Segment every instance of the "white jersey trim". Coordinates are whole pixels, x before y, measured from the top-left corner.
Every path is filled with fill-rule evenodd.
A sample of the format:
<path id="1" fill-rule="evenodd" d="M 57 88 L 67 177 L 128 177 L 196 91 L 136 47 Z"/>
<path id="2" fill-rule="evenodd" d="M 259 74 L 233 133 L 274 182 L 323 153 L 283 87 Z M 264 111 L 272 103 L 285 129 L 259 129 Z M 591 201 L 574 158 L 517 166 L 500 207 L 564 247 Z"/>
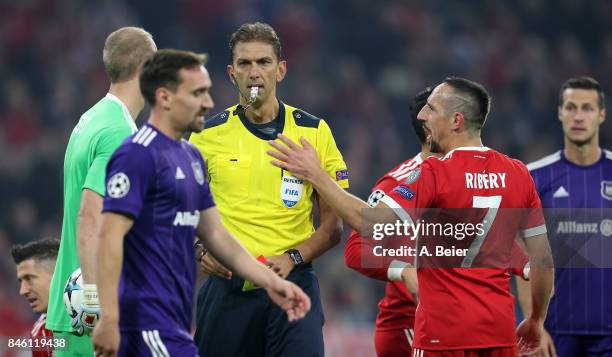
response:
<path id="1" fill-rule="evenodd" d="M 137 132 L 137 134 L 133 137 L 132 142 L 136 142 L 141 138 L 145 131 L 147 131 L 148 128 L 147 127 L 143 127 L 142 129 Z"/>
<path id="2" fill-rule="evenodd" d="M 143 339 L 148 347 L 153 357 L 159 357 L 161 356 L 160 352 L 157 348 L 156 349 L 152 343 L 150 334 L 149 336 L 149 331 L 142 331 L 142 335 Z"/>
<path id="3" fill-rule="evenodd" d="M 542 225 L 523 230 L 519 232 L 520 236 L 524 238 L 528 238 L 542 234 L 543 234 L 547 232 L 546 225 L 544 224 Z"/>
<path id="4" fill-rule="evenodd" d="M 159 334 L 159 330 L 153 330 L 151 331 L 142 331 L 142 335 L 143 339 L 149 348 L 153 357 L 171 357 L 166 347 L 162 341 Z"/>
<path id="5" fill-rule="evenodd" d="M 412 329 L 403 329 L 404 333 L 407 339 L 408 344 L 412 347 L 413 342 L 413 338 L 414 330 Z"/>
<path id="6" fill-rule="evenodd" d="M 421 152 L 417 155 L 416 155 L 414 159 L 417 164 L 421 164 L 424 160 L 423 157 L 423 153 Z"/>
<path id="7" fill-rule="evenodd" d="M 560 150 L 550 155 L 544 157 L 538 160 L 528 164 L 526 166 L 529 171 L 535 170 L 552 164 L 560 160 L 561 158 L 561 152 Z"/>
<path id="8" fill-rule="evenodd" d="M 397 181 L 401 181 L 413 170 L 423 162 L 422 153 L 420 153 L 405 163 L 401 165 L 395 170 L 387 174 L 392 177 Z"/>
<path id="9" fill-rule="evenodd" d="M 381 198 L 380 202 L 384 203 L 392 209 L 397 216 L 399 218 L 405 221 L 406 221 L 411 225 L 413 225 L 413 221 L 409 214 L 394 200 L 390 197 L 390 196 L 386 195 Z"/>
<path id="10" fill-rule="evenodd" d="M 608 149 L 603 149 L 604 155 L 606 159 L 612 160 L 612 151 L 606 150 Z"/>
<path id="11" fill-rule="evenodd" d="M 44 328 L 46 323 L 46 313 L 42 313 L 44 314 L 41 314 L 37 321 L 35 323 L 31 331 L 31 336 L 35 336 L 38 335 L 41 330 L 41 328 Z"/>
<path id="12" fill-rule="evenodd" d="M 148 146 L 157 135 L 157 132 L 151 128 L 147 126 L 145 126 L 133 137 L 132 142 L 140 144 L 146 147 Z"/>
<path id="13" fill-rule="evenodd" d="M 105 98 L 110 100 L 120 105 L 123 111 L 124 117 L 132 130 L 132 134 L 136 132 L 138 129 L 135 123 L 135 121 L 132 117 L 126 105 L 116 96 L 110 93 L 107 93 L 105 97 Z"/>
<path id="14" fill-rule="evenodd" d="M 459 147 L 452 150 L 447 153 L 442 159 L 446 159 L 451 156 L 453 152 L 458 151 L 478 151 L 483 152 L 491 150 L 491 149 L 485 146 L 477 147 L 472 147 Z"/>

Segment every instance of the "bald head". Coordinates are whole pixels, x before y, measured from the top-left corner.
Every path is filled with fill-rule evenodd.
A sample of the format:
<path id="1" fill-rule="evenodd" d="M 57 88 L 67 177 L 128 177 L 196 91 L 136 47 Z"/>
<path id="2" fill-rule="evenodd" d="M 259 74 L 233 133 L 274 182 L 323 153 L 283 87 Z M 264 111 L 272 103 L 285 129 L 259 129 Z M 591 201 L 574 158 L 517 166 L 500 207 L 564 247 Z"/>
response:
<path id="1" fill-rule="evenodd" d="M 103 61 L 111 83 L 120 83 L 137 77 L 141 66 L 157 49 L 152 37 L 150 33 L 141 28 L 133 27 L 124 27 L 115 31 L 108 36 L 105 42 L 103 53 Z"/>

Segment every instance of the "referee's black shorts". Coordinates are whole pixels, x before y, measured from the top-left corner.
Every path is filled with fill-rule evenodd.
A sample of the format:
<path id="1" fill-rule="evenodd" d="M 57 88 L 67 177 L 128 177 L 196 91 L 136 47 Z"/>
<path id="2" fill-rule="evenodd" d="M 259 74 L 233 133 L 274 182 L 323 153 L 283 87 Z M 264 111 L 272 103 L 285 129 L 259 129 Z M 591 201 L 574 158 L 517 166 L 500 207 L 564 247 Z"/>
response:
<path id="1" fill-rule="evenodd" d="M 201 288 L 198 294 L 196 309 L 196 332 L 194 338 L 202 357 L 281 357 L 285 356 L 300 357 L 324 357 L 324 348 L 322 330 L 324 322 L 323 310 L 321 306 L 319 284 L 310 263 L 293 270 L 287 279 L 301 287 L 311 300 L 311 309 L 304 319 L 293 323 L 289 323 L 285 312 L 272 302 L 263 288 L 242 292 L 244 280 L 234 276 L 230 281 L 219 277 L 210 277 Z"/>

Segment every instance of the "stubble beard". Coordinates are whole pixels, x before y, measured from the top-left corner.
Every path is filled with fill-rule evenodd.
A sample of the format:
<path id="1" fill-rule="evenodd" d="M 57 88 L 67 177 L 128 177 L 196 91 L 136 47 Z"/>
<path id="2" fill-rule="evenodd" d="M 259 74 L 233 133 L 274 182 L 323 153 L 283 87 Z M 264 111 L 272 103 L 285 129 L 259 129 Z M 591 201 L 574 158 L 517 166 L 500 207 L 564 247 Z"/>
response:
<path id="1" fill-rule="evenodd" d="M 593 142 L 595 139 L 596 134 L 594 134 L 589 137 L 584 139 L 572 139 L 572 138 L 568 136 L 569 141 L 574 145 L 575 145 L 578 147 L 582 147 L 587 145 Z"/>
<path id="2" fill-rule="evenodd" d="M 200 124 L 196 122 L 199 120 L 197 120 L 193 122 L 186 128 L 186 132 L 187 134 L 196 133 L 200 133 L 204 128 L 204 123 Z"/>

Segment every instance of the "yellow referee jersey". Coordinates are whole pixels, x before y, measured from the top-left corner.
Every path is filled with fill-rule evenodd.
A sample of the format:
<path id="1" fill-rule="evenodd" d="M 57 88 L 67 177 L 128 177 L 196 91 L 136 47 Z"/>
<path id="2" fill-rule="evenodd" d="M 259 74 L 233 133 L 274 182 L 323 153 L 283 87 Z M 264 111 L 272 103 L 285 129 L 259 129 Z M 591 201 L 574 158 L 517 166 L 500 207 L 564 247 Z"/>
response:
<path id="1" fill-rule="evenodd" d="M 237 237 L 254 256 L 265 256 L 278 255 L 308 239 L 314 231 L 312 211 L 314 190 L 310 184 L 295 177 L 290 173 L 272 165 L 266 151 L 272 149 L 267 140 L 275 139 L 274 128 L 268 131 L 265 126 L 252 124 L 237 107 L 233 106 L 206 121 L 204 131 L 190 135 L 190 140 L 201 152 L 206 161 L 210 188 L 221 215 L 223 224 Z M 276 125 L 277 131 L 297 142 L 302 135 L 315 147 L 323 167 L 341 187 L 348 188 L 348 173 L 346 165 L 326 122 L 301 110 L 279 102 L 279 115 L 271 124 Z"/>

